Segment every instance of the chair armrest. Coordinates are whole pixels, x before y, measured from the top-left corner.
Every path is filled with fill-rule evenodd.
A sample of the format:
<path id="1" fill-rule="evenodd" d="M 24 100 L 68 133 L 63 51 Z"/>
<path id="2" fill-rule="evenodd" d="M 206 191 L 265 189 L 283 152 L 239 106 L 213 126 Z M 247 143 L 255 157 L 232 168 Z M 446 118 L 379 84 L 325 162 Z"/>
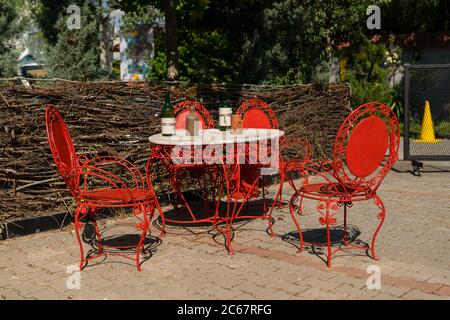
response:
<path id="1" fill-rule="evenodd" d="M 96 175 L 100 178 L 113 179 L 112 181 L 117 181 L 122 187 L 120 188 L 130 188 L 123 180 L 113 173 L 108 170 L 100 168 L 103 166 L 114 165 L 126 170 L 129 174 L 133 183 L 137 189 L 145 189 L 144 179 L 139 169 L 133 164 L 127 160 L 118 157 L 112 156 L 100 156 L 92 159 L 83 158 L 86 160 L 81 162 L 82 157 L 79 158 L 81 165 L 81 174 L 86 176 L 86 170 L 92 172 L 92 175 Z M 99 177 L 99 175 L 104 175 L 103 177 Z"/>
<path id="2" fill-rule="evenodd" d="M 281 159 L 283 159 L 283 155 L 282 157 L 283 152 L 289 148 L 294 147 L 299 147 L 303 149 L 304 150 L 304 154 L 302 159 L 291 159 L 299 162 L 304 161 L 308 161 L 311 159 L 312 155 L 312 147 L 310 143 L 307 139 L 303 138 L 299 138 L 293 137 L 295 138 L 287 138 L 283 140 L 281 140 L 280 145 L 280 155 Z M 289 161 L 284 161 L 286 162 L 290 161 L 288 160 Z"/>
<path id="3" fill-rule="evenodd" d="M 124 181 L 115 175 L 107 171 L 94 166 L 84 166 L 80 168 L 80 176 L 84 177 L 83 188 L 82 186 L 82 191 L 85 192 L 89 191 L 88 188 L 88 183 L 91 177 L 99 179 L 107 183 L 111 189 L 131 189 Z"/>
<path id="4" fill-rule="evenodd" d="M 323 183 L 329 184 L 334 190 L 338 195 L 339 192 L 335 185 L 336 182 L 339 182 L 331 170 L 327 167 L 333 164 L 327 161 L 318 162 L 314 162 L 306 161 L 300 162 L 293 160 L 286 163 L 286 168 L 289 168 L 289 171 L 299 171 L 302 177 L 306 177 L 309 179 L 304 179 L 302 186 L 310 184 L 309 177 L 311 174 L 321 179 Z"/>

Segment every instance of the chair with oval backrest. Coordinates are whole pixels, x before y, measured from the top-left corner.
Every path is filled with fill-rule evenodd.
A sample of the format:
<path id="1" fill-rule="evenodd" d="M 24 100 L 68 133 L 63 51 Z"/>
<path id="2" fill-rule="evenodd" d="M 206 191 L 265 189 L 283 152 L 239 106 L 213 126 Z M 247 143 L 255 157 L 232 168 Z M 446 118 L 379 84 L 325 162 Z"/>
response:
<path id="1" fill-rule="evenodd" d="M 250 99 L 243 101 L 240 105 L 236 113 L 242 116 L 243 121 L 242 126 L 244 128 L 250 128 L 273 129 L 278 129 L 279 127 L 277 116 L 270 105 L 262 100 L 257 98 L 250 98 Z"/>
<path id="2" fill-rule="evenodd" d="M 291 173 L 300 172 L 300 175 L 305 177 L 307 180 L 307 173 L 298 169 L 312 158 L 312 147 L 307 139 L 294 137 L 287 137 L 282 142 L 279 148 L 279 153 L 280 157 L 279 162 L 279 170 L 280 180 L 278 190 L 270 208 L 268 219 L 269 223 L 269 227 L 268 231 L 271 236 L 275 236 L 276 234 L 273 230 L 272 219 L 272 215 L 274 208 L 278 201 L 278 207 L 282 208 L 283 199 L 282 199 L 284 184 L 286 180 L 295 193 L 297 189 L 293 180 L 289 175 Z"/>
<path id="3" fill-rule="evenodd" d="M 74 215 L 74 222 L 75 230 L 80 249 L 80 271 L 92 259 L 109 254 L 121 255 L 134 261 L 139 272 L 141 268 L 140 254 L 149 252 L 145 245 L 145 238 L 156 207 L 164 221 L 164 216 L 154 192 L 148 175 L 144 178 L 137 167 L 127 160 L 112 156 L 99 156 L 89 160 L 85 155 L 77 156 L 68 128 L 57 108 L 49 104 L 46 108 L 46 128 L 50 149 L 57 167 L 77 205 Z M 131 208 L 133 214 L 138 220 L 136 227 L 141 233 L 138 243 L 134 245 L 107 245 L 102 240 L 100 231 L 96 221 L 96 213 L 98 208 Z M 96 240 L 91 243 L 95 248 L 85 256 L 80 231 L 88 218 L 95 227 Z M 108 247 L 122 250 L 135 249 L 136 253 L 134 259 L 119 252 L 107 252 Z M 125 178 L 114 174 L 117 172 L 125 172 Z"/>
<path id="4" fill-rule="evenodd" d="M 236 114 L 242 116 L 242 128 L 249 129 L 249 128 L 264 129 L 278 129 L 278 120 L 276 114 L 269 104 L 258 98 L 251 98 L 242 102 L 237 110 Z M 242 164 L 240 167 L 240 182 L 241 190 L 233 195 L 233 198 L 239 199 L 244 198 L 253 198 L 258 196 L 258 185 L 254 183 L 256 182 L 260 174 L 260 166 L 249 164 Z M 263 211 L 266 212 L 265 199 L 265 184 L 263 180 L 262 185 L 262 194 L 264 201 L 264 206 Z"/>
<path id="5" fill-rule="evenodd" d="M 164 164 L 169 173 L 169 179 L 176 196 L 181 203 L 186 207 L 193 221 L 198 220 L 195 214 L 188 204 L 186 199 L 182 192 L 183 186 L 183 178 L 185 178 L 188 172 L 197 176 L 200 175 L 215 174 L 207 171 L 208 167 L 203 160 L 197 161 L 193 160 L 188 163 L 181 161 L 175 163 L 165 161 Z M 190 108 L 194 106 L 194 113 L 198 118 L 200 129 L 210 129 L 214 128 L 214 122 L 209 112 L 200 102 L 187 100 L 178 103 L 174 106 L 174 110 L 176 121 L 176 129 L 186 129 L 186 119 L 190 112 Z M 204 184 L 198 188 L 203 193 L 208 194 L 208 190 L 206 179 L 197 179 L 194 181 L 200 181 Z M 208 200 L 207 196 L 204 200 L 205 211 L 207 211 L 208 204 Z M 185 156 L 184 153 L 184 149 L 179 149 L 180 155 L 180 159 Z M 203 155 L 192 154 L 194 159 L 199 156 L 202 157 Z M 184 179 L 187 184 L 192 183 L 192 180 Z"/>
<path id="6" fill-rule="evenodd" d="M 386 210 L 382 201 L 376 192 L 381 183 L 398 158 L 398 151 L 400 140 L 400 128 L 397 117 L 388 106 L 377 102 L 369 102 L 355 109 L 345 120 L 339 130 L 335 139 L 332 162 L 326 161 L 315 163 L 307 162 L 296 167 L 300 170 L 305 171 L 315 175 L 308 180 L 304 180 L 302 184 L 292 196 L 290 203 L 290 212 L 298 231 L 299 243 L 299 251 L 301 252 L 304 244 L 317 245 L 323 245 L 323 242 L 305 241 L 299 224 L 296 218 L 296 214 L 303 215 L 303 200 L 308 199 L 318 201 L 316 208 L 319 214 L 319 223 L 326 226 L 327 266 L 330 267 L 333 254 L 341 250 L 352 248 L 370 251 L 372 259 L 378 259 L 375 253 L 375 241 L 386 215 Z M 368 244 L 362 245 L 356 241 L 356 235 L 349 237 L 347 222 L 347 208 L 352 206 L 355 201 L 373 200 L 379 210 L 377 217 L 380 221 L 373 235 L 370 246 Z M 337 230 L 342 237 L 336 241 L 331 239 L 331 226 L 336 225 L 336 216 L 340 207 L 344 207 L 343 227 Z M 323 180 L 320 182 L 310 183 L 313 178 Z"/>
<path id="7" fill-rule="evenodd" d="M 193 106 L 195 115 L 198 117 L 200 124 L 201 129 L 207 129 L 214 128 L 214 124 L 212 118 L 210 114 L 206 109 L 200 102 L 192 101 L 185 101 L 177 103 L 174 107 L 174 111 L 176 119 L 176 129 L 186 129 L 186 119 L 190 112 L 191 106 Z"/>
<path id="8" fill-rule="evenodd" d="M 270 235 L 274 236 L 272 221 L 272 215 L 274 207 L 278 200 L 280 209 L 282 206 L 282 193 L 286 175 L 292 171 L 297 171 L 297 167 L 306 161 L 310 160 L 312 153 L 312 148 L 309 142 L 305 138 L 291 137 L 287 137 L 283 136 L 280 140 L 279 151 L 279 166 L 278 170 L 280 177 L 280 184 L 270 209 L 268 217 L 269 226 L 268 230 Z M 242 102 L 237 112 L 243 116 L 243 128 L 279 129 L 279 123 L 276 114 L 270 105 L 262 100 L 256 98 L 252 98 Z M 244 165 L 243 170 L 244 172 L 242 182 L 245 189 L 248 189 L 259 173 L 259 169 L 248 165 Z M 288 167 L 289 153 L 292 149 L 296 149 L 295 156 L 295 161 Z M 288 180 L 291 186 L 295 189 L 293 182 Z M 263 182 L 263 197 L 264 195 L 264 180 Z"/>

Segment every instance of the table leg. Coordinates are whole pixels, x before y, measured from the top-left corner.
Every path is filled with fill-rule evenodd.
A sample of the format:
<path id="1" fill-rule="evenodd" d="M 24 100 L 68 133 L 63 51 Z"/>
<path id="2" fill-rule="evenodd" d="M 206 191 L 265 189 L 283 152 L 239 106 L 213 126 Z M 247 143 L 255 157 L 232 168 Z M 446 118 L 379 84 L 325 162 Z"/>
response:
<path id="1" fill-rule="evenodd" d="M 242 195 L 243 195 L 242 201 L 239 205 L 238 199 L 233 199 L 234 192 L 239 189 L 240 185 L 239 183 L 240 173 L 240 164 L 235 164 L 227 165 L 223 162 L 222 164 L 224 175 L 224 180 L 226 188 L 227 196 L 227 208 L 225 221 L 226 223 L 225 238 L 226 236 L 226 246 L 229 254 L 233 256 L 234 252 L 232 249 L 231 239 L 231 235 L 234 219 L 239 215 L 247 201 L 252 197 L 254 188 L 259 180 L 259 176 L 255 178 L 253 182 L 250 186 Z M 233 205 L 230 203 L 233 201 Z"/>

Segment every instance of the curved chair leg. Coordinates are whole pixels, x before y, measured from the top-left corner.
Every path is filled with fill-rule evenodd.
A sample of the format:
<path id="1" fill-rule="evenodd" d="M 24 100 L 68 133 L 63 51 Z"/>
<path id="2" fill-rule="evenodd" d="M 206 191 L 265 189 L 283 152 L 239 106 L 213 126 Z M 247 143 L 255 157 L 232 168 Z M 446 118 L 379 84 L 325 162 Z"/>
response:
<path id="1" fill-rule="evenodd" d="M 267 208 L 266 200 L 265 195 L 265 176 L 263 175 L 261 180 L 262 186 L 262 190 L 263 206 L 263 216 L 266 216 Z"/>
<path id="2" fill-rule="evenodd" d="M 103 251 L 103 247 L 102 247 L 100 230 L 99 229 L 96 218 L 97 208 L 95 207 L 91 207 L 90 209 L 90 213 L 91 221 L 93 222 L 95 229 L 97 241 L 98 250 L 98 254 L 101 254 Z"/>
<path id="3" fill-rule="evenodd" d="M 145 207 L 146 211 L 147 212 L 145 212 L 147 216 L 148 222 L 148 227 L 147 231 L 150 236 L 151 234 L 151 224 L 154 216 L 156 205 L 157 204 L 153 203 Z M 142 251 L 143 253 L 145 252 L 143 251 Z"/>
<path id="4" fill-rule="evenodd" d="M 88 213 L 88 208 L 82 204 L 78 204 L 74 214 L 74 223 L 76 235 L 80 250 L 80 263 L 79 267 L 80 271 L 84 268 L 84 265 L 87 260 L 85 259 L 84 252 L 83 243 L 80 234 L 80 230 L 78 229 L 84 225 L 80 220 L 83 217 Z"/>
<path id="5" fill-rule="evenodd" d="M 298 193 L 294 193 L 293 196 L 292 196 L 289 204 L 290 212 L 291 215 L 297 228 L 299 236 L 299 253 L 301 253 L 303 248 L 303 237 L 300 225 L 297 220 L 295 216 L 295 213 L 293 207 L 293 202 L 297 199 L 299 195 Z M 302 197 L 301 195 L 299 202 L 299 210 L 301 213 L 302 209 L 303 195 Z"/>
<path id="6" fill-rule="evenodd" d="M 234 252 L 232 248 L 231 239 L 231 225 L 233 224 L 227 221 L 226 224 L 226 246 L 229 255 L 234 255 Z"/>
<path id="7" fill-rule="evenodd" d="M 268 217 L 268 222 L 269 226 L 268 228 L 270 236 L 274 237 L 275 236 L 276 236 L 275 232 L 273 231 L 272 216 L 273 210 L 277 202 L 279 197 L 280 197 L 281 200 L 283 185 L 284 181 L 284 177 L 281 173 L 280 176 L 280 184 L 277 192 L 275 198 L 272 203 Z M 280 202 L 278 206 L 280 209 Z"/>
<path id="8" fill-rule="evenodd" d="M 372 258 L 376 260 L 380 259 L 376 256 L 375 251 L 375 241 L 379 231 L 381 228 L 384 222 L 386 214 L 386 210 L 383 202 L 375 193 L 374 200 L 374 201 L 377 206 L 381 211 L 377 214 L 377 218 L 381 220 L 372 238 L 371 245 L 371 250 Z"/>
<path id="9" fill-rule="evenodd" d="M 347 206 L 348 206 L 347 202 L 344 202 L 344 225 L 343 242 L 344 246 L 347 246 L 349 243 L 348 239 L 347 226 Z"/>
<path id="10" fill-rule="evenodd" d="M 331 220 L 330 213 L 330 205 L 331 205 L 329 200 L 327 200 L 326 207 L 326 216 L 325 220 L 327 237 L 327 254 L 328 252 L 327 259 L 327 267 L 330 268 L 331 266 L 331 260 L 332 250 L 331 243 L 330 224 L 330 218 Z"/>
<path id="11" fill-rule="evenodd" d="M 162 228 L 161 232 L 159 236 L 161 238 L 166 236 L 165 225 L 165 218 L 164 213 L 158 201 L 158 200 L 155 201 L 156 207 L 157 209 L 161 218 Z"/>
<path id="12" fill-rule="evenodd" d="M 281 209 L 283 208 L 282 192 L 283 186 L 285 179 L 285 173 L 280 170 L 280 182 L 279 193 L 279 197 L 278 208 Z"/>
<path id="13" fill-rule="evenodd" d="M 138 271 L 141 271 L 140 264 L 140 254 L 141 250 L 144 251 L 145 242 L 145 238 L 147 234 L 148 230 L 148 221 L 146 211 L 146 209 L 144 205 L 140 205 L 140 209 L 142 216 L 142 232 L 139 243 L 138 244 L 136 248 L 136 266 Z"/>

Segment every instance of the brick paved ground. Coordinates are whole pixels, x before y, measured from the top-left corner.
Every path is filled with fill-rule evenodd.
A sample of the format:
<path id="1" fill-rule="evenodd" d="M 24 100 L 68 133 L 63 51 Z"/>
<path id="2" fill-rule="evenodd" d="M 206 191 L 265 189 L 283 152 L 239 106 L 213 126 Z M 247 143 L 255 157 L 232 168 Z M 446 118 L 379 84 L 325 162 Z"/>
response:
<path id="1" fill-rule="evenodd" d="M 102 264 L 90 266 L 81 272 L 81 289 L 68 289 L 66 283 L 70 274 L 66 272 L 69 266 L 78 264 L 78 247 L 70 228 L 0 242 L 0 299 L 283 299 L 450 299 L 450 173 L 426 173 L 420 178 L 407 173 L 390 172 L 379 191 L 388 211 L 385 223 L 380 233 L 377 248 L 381 260 L 375 261 L 364 255 L 346 255 L 333 258 L 331 269 L 327 269 L 320 257 L 306 251 L 299 255 L 295 247 L 279 237 L 267 236 L 265 221 L 253 221 L 238 228 L 234 242 L 235 256 L 227 256 L 221 236 L 215 239 L 203 229 L 193 229 L 197 234 L 193 234 L 185 230 L 171 229 L 150 259 L 143 263 L 141 272 L 136 271 L 133 264 L 119 257 L 109 256 Z M 377 223 L 375 205 L 371 202 L 356 204 L 349 212 L 350 224 L 360 229 L 359 240 L 368 241 Z M 279 236 L 296 230 L 288 212 L 283 208 L 275 213 L 275 230 Z M 367 268 L 370 264 L 381 268 L 381 290 L 369 290 L 365 284 L 368 277 Z M 122 218 L 105 220 L 100 223 L 105 226 L 120 226 L 111 230 L 115 234 L 126 233 L 128 229 L 120 225 L 133 219 Z M 318 228 L 318 216 L 307 208 L 307 215 L 299 219 L 305 228 Z M 153 234 L 158 235 L 157 229 L 153 228 Z M 291 192 L 286 188 L 286 195 Z"/>

